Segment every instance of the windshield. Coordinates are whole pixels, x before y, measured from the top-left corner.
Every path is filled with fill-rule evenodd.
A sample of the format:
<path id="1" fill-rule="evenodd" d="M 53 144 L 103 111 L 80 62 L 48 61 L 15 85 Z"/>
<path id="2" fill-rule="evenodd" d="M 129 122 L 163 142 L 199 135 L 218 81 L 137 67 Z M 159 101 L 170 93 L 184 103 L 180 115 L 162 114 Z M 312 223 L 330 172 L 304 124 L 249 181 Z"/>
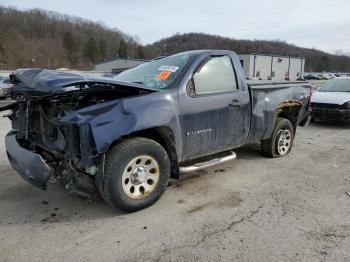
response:
<path id="1" fill-rule="evenodd" d="M 155 60 L 150 61 L 123 72 L 115 76 L 115 79 L 120 81 L 132 83 L 137 83 L 142 84 L 148 87 L 155 88 L 164 89 L 171 85 L 184 68 L 188 63 L 190 59 L 190 55 L 186 54 L 180 55 L 175 55 Z"/>
<path id="2" fill-rule="evenodd" d="M 319 91 L 322 92 L 350 92 L 350 79 L 335 79 L 333 80 L 327 81 L 320 89 Z"/>

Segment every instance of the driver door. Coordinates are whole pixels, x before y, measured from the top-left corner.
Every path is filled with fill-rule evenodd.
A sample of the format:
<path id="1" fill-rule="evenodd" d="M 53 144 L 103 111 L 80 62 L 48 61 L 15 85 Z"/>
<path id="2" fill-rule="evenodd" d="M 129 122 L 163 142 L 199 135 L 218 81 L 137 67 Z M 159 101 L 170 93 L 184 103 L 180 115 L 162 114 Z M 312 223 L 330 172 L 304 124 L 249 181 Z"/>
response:
<path id="1" fill-rule="evenodd" d="M 181 114 L 180 118 L 182 130 L 183 143 L 182 160 L 188 160 L 204 156 L 227 150 L 242 145 L 247 121 L 248 115 L 244 110 L 244 105 L 240 102 L 249 100 L 249 94 L 240 89 L 238 85 L 235 70 L 230 56 L 225 55 L 207 57 L 201 67 L 194 72 L 192 77 L 187 86 L 187 92 L 180 98 L 181 108 Z"/>

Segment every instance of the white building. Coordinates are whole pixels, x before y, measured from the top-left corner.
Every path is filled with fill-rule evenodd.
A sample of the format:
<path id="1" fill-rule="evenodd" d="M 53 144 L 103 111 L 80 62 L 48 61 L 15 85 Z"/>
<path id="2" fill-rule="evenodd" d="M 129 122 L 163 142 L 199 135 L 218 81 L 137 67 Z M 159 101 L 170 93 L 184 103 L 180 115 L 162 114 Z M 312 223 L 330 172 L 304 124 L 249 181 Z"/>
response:
<path id="1" fill-rule="evenodd" d="M 117 59 L 99 64 L 95 65 L 95 69 L 93 70 L 106 73 L 119 73 L 127 69 L 129 69 L 148 61 L 149 60 L 137 59 L 125 59 L 117 58 Z"/>
<path id="2" fill-rule="evenodd" d="M 239 57 L 245 73 L 247 77 L 250 77 L 263 80 L 290 80 L 294 81 L 298 79 L 303 77 L 305 64 L 305 58 L 301 57 L 294 57 L 274 55 L 256 54 L 240 54 Z"/>

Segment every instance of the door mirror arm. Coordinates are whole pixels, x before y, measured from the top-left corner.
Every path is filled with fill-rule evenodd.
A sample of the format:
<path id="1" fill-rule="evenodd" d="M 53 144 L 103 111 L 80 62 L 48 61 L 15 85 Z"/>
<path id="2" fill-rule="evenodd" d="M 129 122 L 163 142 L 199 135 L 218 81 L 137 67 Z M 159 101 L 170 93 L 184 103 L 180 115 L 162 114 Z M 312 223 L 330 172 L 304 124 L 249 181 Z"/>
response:
<path id="1" fill-rule="evenodd" d="M 192 76 L 191 78 L 188 82 L 186 86 L 186 90 L 188 95 L 193 98 L 197 97 L 196 96 L 195 89 L 194 80 Z"/>
<path id="2" fill-rule="evenodd" d="M 211 56 L 206 57 L 204 60 L 203 59 L 194 71 L 193 74 L 194 76 L 195 74 L 200 72 L 202 69 L 207 63 L 207 61 L 208 63 L 210 59 L 211 61 Z"/>

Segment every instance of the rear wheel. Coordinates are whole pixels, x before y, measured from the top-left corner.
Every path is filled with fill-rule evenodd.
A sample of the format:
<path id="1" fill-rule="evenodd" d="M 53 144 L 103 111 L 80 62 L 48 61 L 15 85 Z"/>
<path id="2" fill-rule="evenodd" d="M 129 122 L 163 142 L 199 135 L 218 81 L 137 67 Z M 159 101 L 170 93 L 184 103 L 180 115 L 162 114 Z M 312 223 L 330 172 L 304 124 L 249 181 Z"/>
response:
<path id="1" fill-rule="evenodd" d="M 276 157 L 282 157 L 288 154 L 291 150 L 293 145 L 294 135 L 294 130 L 293 126 L 289 120 L 284 118 L 278 118 L 274 129 L 271 137 L 267 140 L 263 140 L 261 143 L 261 148 L 262 154 L 266 156 L 275 158 Z"/>
<path id="2" fill-rule="evenodd" d="M 152 205 L 158 200 L 165 191 L 170 177 L 170 161 L 167 153 L 163 147 L 155 141 L 148 139 L 139 137 L 125 140 L 116 145 L 106 154 L 105 165 L 105 170 L 103 180 L 103 188 L 100 187 L 101 194 L 106 201 L 111 205 L 125 212 L 134 212 Z"/>

